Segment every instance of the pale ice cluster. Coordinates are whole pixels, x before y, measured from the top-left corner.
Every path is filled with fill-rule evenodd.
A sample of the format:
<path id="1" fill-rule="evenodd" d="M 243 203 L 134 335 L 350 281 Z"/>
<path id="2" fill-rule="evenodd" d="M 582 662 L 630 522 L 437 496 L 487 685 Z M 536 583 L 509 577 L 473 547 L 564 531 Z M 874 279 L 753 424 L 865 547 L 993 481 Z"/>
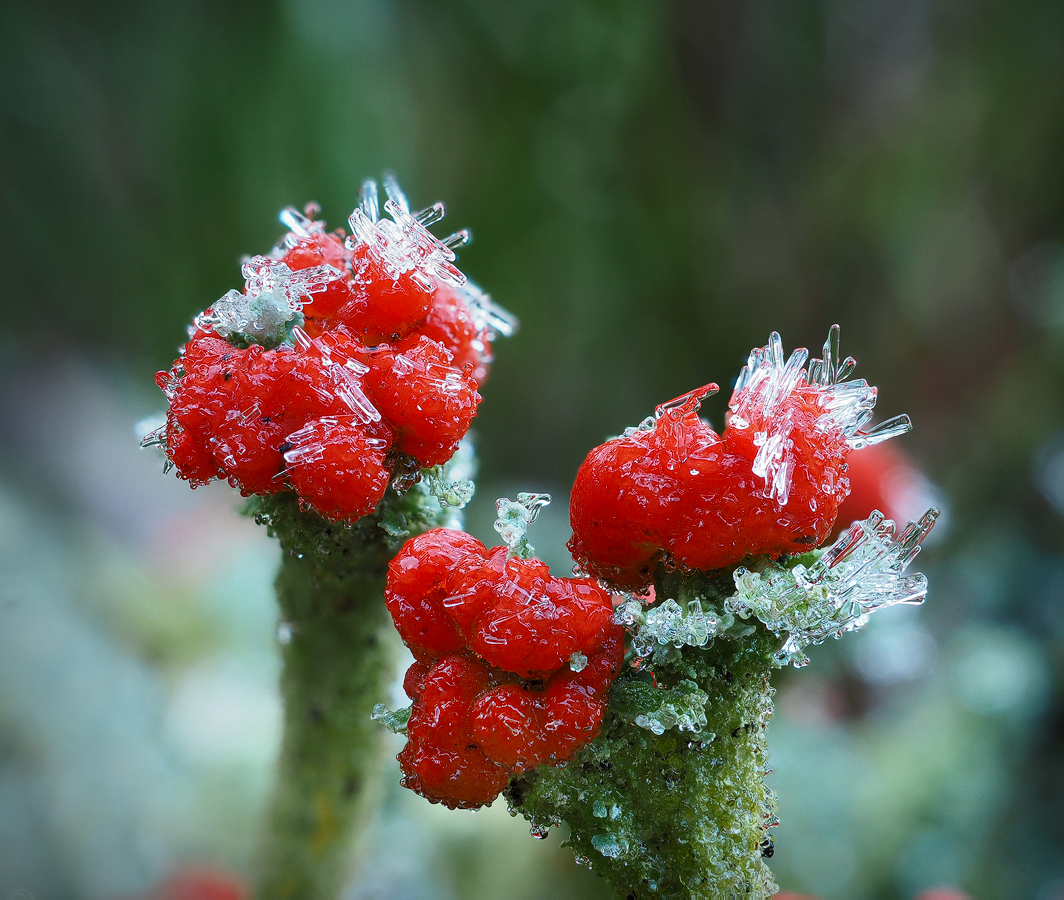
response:
<path id="1" fill-rule="evenodd" d="M 802 648 L 862 627 L 873 611 L 901 603 L 922 604 L 927 590 L 927 580 L 920 572 L 904 576 L 903 572 L 919 552 L 921 543 L 933 526 L 939 511 L 932 508 L 917 522 L 911 522 L 898 534 L 895 523 L 876 510 L 867 520 L 853 523 L 810 567 L 799 564 L 789 568 L 771 562 L 757 572 L 739 566 L 733 574 L 737 593 L 724 603 L 726 611 L 744 619 L 755 617 L 786 640 L 776 659 L 782 664 L 805 665 L 808 661 Z"/>
<path id="2" fill-rule="evenodd" d="M 267 346 L 277 346 L 288 338 L 289 323 L 301 321 L 300 312 L 313 293 L 319 292 L 343 275 L 338 269 L 328 265 L 321 265 L 293 272 L 284 262 L 262 256 L 255 256 L 243 263 L 242 272 L 245 279 L 245 292 L 231 289 L 195 320 L 196 327 L 212 330 L 222 338 L 236 337 Z"/>
<path id="3" fill-rule="evenodd" d="M 833 325 L 823 348 L 823 358 L 810 360 L 807 368 L 808 350 L 799 347 L 786 359 L 779 333 L 772 333 L 766 346 L 752 351 L 737 380 L 730 404 L 729 429 L 756 428 L 753 441 L 760 447 L 753 463 L 753 472 L 766 481 L 765 496 L 776 499 L 781 505 L 787 504 L 795 461 L 791 433 L 794 426 L 794 408 L 786 402 L 801 385 L 807 384 L 818 389 L 823 411 L 814 424 L 817 430 L 842 435 L 851 449 L 858 449 L 904 433 L 912 429 L 908 416 L 902 415 L 883 422 L 868 431 L 862 430 L 872 416 L 878 390 L 862 379 L 849 379 L 857 365 L 852 356 L 840 361 L 839 348 L 840 326 Z"/>
<path id="4" fill-rule="evenodd" d="M 667 599 L 648 609 L 639 599 L 631 597 L 617 606 L 614 612 L 614 621 L 626 627 L 631 634 L 633 650 L 639 658 L 650 656 L 656 645 L 705 647 L 720 629 L 723 621 L 712 610 L 706 611 L 698 600 L 688 601 L 686 612 L 674 599 Z"/>
<path id="5" fill-rule="evenodd" d="M 534 552 L 526 537 L 527 529 L 538 517 L 540 510 L 551 502 L 551 494 L 523 492 L 517 494 L 516 502 L 505 498 L 498 499 L 496 505 L 498 517 L 493 525 L 508 548 L 509 558 L 530 559 Z"/>
<path id="6" fill-rule="evenodd" d="M 390 174 L 383 177 L 383 186 L 387 197 L 383 208 L 391 218 L 381 218 L 377 182 L 371 178 L 363 182 L 359 194 L 359 205 L 348 218 L 352 234 L 347 240 L 348 250 L 363 246 L 381 263 L 388 274 L 394 278 L 407 273 L 427 291 L 435 290 L 435 278 L 461 286 L 467 279 L 453 264 L 456 259 L 454 249 L 467 243 L 471 237 L 469 231 L 461 230 L 440 240 L 428 231 L 428 227 L 444 218 L 445 208 L 441 202 L 412 214 L 406 197 L 394 176 Z"/>
<path id="7" fill-rule="evenodd" d="M 652 708 L 638 714 L 633 720 L 636 725 L 659 735 L 674 727 L 681 731 L 701 733 L 705 740 L 712 740 L 713 735 L 703 732 L 708 723 L 705 710 L 709 697 L 694 681 L 684 679 L 670 689 L 658 689 L 653 692 L 656 702 Z"/>

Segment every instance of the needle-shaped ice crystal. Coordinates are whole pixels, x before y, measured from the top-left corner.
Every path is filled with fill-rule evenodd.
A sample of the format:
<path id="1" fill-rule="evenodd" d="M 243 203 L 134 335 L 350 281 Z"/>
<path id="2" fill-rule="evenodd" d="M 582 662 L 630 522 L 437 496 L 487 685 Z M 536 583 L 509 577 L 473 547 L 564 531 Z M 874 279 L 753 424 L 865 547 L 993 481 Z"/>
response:
<path id="1" fill-rule="evenodd" d="M 211 329 L 222 338 L 234 337 L 271 347 L 281 344 L 288 336 L 289 323 L 298 322 L 302 307 L 312 294 L 322 291 L 332 282 L 341 277 L 340 271 L 329 265 L 317 266 L 293 272 L 285 263 L 263 256 L 255 256 L 244 263 L 242 269 L 246 284 L 245 291 L 230 290 L 194 321 L 198 327 Z"/>
<path id="2" fill-rule="evenodd" d="M 444 204 L 438 203 L 417 213 L 411 213 L 407 199 L 393 175 L 385 175 L 383 184 L 387 198 L 383 208 L 391 218 L 381 218 L 376 181 L 366 180 L 360 190 L 360 203 L 348 219 L 352 234 L 346 243 L 351 251 L 362 246 L 393 279 L 407 272 L 425 291 L 432 291 L 438 279 L 457 285 L 465 284 L 466 278 L 453 264 L 456 258 L 453 249 L 471 239 L 467 231 L 461 231 L 442 240 L 436 237 L 428 230 L 428 226 L 441 220 L 445 214 Z"/>
<path id="3" fill-rule="evenodd" d="M 527 528 L 538 518 L 540 510 L 551 502 L 551 494 L 522 492 L 517 495 L 516 501 L 512 501 L 507 498 L 499 498 L 496 504 L 498 517 L 493 525 L 509 549 L 508 555 L 512 558 L 527 559 L 532 558 L 533 550 L 526 537 Z"/>
<path id="4" fill-rule="evenodd" d="M 731 415 L 729 427 L 737 429 L 754 428 L 753 441 L 759 449 L 753 463 L 753 472 L 765 480 L 765 496 L 776 499 L 781 505 L 787 504 L 795 461 L 792 432 L 796 424 L 796 411 L 792 398 L 798 391 L 813 389 L 821 412 L 812 426 L 819 431 L 841 437 L 850 449 L 858 449 L 904 433 L 912 428 L 908 416 L 897 416 L 869 430 L 862 429 L 872 416 L 878 390 L 862 379 L 849 379 L 856 365 L 852 356 L 840 361 L 839 346 L 840 326 L 833 325 L 823 346 L 823 358 L 810 360 L 807 369 L 808 351 L 801 347 L 785 358 L 780 335 L 773 332 L 766 346 L 752 351 L 737 380 L 730 404 Z"/>
<path id="5" fill-rule="evenodd" d="M 901 603 L 922 604 L 927 591 L 927 580 L 923 574 L 902 574 L 918 553 L 922 541 L 933 526 L 939 511 L 932 508 L 917 522 L 911 522 L 897 535 L 895 523 L 876 510 L 867 520 L 853 523 L 811 566 L 795 565 L 792 569 L 771 562 L 757 573 L 741 566 L 733 572 L 737 593 L 725 603 L 725 610 L 742 618 L 756 617 L 775 633 L 788 638 L 779 656 L 780 662 L 803 665 L 808 661 L 801 650 L 805 647 L 862 627 L 873 611 Z"/>

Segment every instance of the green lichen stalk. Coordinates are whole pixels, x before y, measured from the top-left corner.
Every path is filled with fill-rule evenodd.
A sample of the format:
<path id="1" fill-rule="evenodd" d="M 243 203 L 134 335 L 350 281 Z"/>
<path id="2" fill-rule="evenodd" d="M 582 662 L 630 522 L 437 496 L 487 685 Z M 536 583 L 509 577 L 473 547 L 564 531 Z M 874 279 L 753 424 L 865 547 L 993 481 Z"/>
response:
<path id="1" fill-rule="evenodd" d="M 764 861 L 773 847 L 767 829 L 776 823 L 774 794 L 765 786 L 766 754 L 765 728 L 772 712 L 770 677 L 781 640 L 760 625 L 735 620 L 724 611 L 724 600 L 732 593 L 730 572 L 715 580 L 697 573 L 689 576 L 661 572 L 656 583 L 658 598 L 668 598 L 717 622 L 717 632 L 706 646 L 656 645 L 639 670 L 629 668 L 615 682 L 605 723 L 599 736 L 563 768 L 541 767 L 514 779 L 505 793 L 512 808 L 528 818 L 536 831 L 567 823 L 570 844 L 580 861 L 608 880 L 620 898 L 765 898 L 778 890 Z"/>
<path id="2" fill-rule="evenodd" d="M 387 564 L 406 537 L 443 523 L 448 514 L 421 484 L 401 497 L 390 491 L 375 514 L 348 526 L 327 522 L 314 514 L 301 512 L 293 495 L 253 498 L 248 511 L 281 542 L 283 557 L 277 580 L 283 662 L 281 691 L 284 707 L 284 731 L 277 780 L 259 850 L 256 897 L 264 900 L 337 900 L 352 865 L 357 823 L 370 813 L 383 753 L 382 728 L 370 718 L 372 707 L 385 698 L 394 672 L 390 621 L 383 600 Z"/>

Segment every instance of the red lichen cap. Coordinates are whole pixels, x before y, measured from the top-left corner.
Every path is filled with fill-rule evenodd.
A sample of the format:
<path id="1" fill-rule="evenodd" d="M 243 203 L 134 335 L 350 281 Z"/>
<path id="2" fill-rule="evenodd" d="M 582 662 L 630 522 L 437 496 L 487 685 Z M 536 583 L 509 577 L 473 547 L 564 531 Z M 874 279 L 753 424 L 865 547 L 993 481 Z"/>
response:
<path id="1" fill-rule="evenodd" d="M 380 217 L 376 181 L 365 182 L 350 222 L 353 234 L 328 233 L 312 205 L 304 215 L 289 207 L 280 215 L 289 232 L 270 256 L 256 256 L 244 264 L 245 290 L 231 290 L 196 318 L 188 342 L 170 370 L 156 375 L 169 403 L 165 424 L 147 435 L 144 444 L 161 444 L 177 473 L 196 487 L 221 476 L 246 495 L 296 491 L 304 508 L 336 521 L 355 519 L 375 509 L 396 472 L 446 463 L 466 433 L 481 397 L 476 390 L 491 364 L 491 340 L 513 332 L 517 322 L 455 269 L 453 249 L 468 240 L 468 231 L 437 240 L 427 229 L 444 215 L 442 203 L 414 213 L 393 177 L 385 178 L 387 217 Z"/>
<path id="2" fill-rule="evenodd" d="M 510 558 L 505 547 L 489 549 L 465 533 L 438 528 L 410 540 L 390 564 L 386 600 L 400 635 L 417 659 L 404 684 L 413 704 L 407 731 L 409 741 L 399 757 L 405 784 L 430 800 L 454 807 L 476 807 L 492 801 L 513 774 L 534 766 L 564 761 L 597 734 L 604 716 L 608 688 L 620 670 L 623 656 L 623 631 L 613 622 L 611 596 L 590 579 L 554 578 L 539 560 Z"/>
<path id="3" fill-rule="evenodd" d="M 735 386 L 726 430 L 719 436 L 697 416 L 698 403 L 716 387 L 708 386 L 658 408 L 655 418 L 592 451 L 578 471 L 572 495 L 570 549 L 583 570 L 621 588 L 637 590 L 650 583 L 654 567 L 663 560 L 689 569 L 712 570 L 735 564 L 749 555 L 804 552 L 825 541 L 848 489 L 845 464 L 849 452 L 910 430 L 908 417 L 896 417 L 867 432 L 861 429 L 871 416 L 877 390 L 862 380 L 847 380 L 855 364 L 852 358 L 839 362 L 837 326 L 832 327 L 822 357 L 805 366 L 809 352 L 799 348 L 785 360 L 779 335 L 773 334 L 767 347 L 754 349 Z"/>

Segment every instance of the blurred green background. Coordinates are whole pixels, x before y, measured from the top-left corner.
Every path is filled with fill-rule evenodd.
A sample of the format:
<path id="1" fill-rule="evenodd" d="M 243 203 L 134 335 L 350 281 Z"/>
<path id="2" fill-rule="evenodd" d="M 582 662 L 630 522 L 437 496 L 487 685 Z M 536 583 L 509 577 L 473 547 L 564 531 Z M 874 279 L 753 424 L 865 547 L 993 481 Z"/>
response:
<path id="1" fill-rule="evenodd" d="M 1057 0 L 834 0 L 746 3 L 553 0 L 283 0 L 243 4 L 143 2 L 8 4 L 0 16 L 0 239 L 4 250 L 0 372 L 0 898 L 133 898 L 183 863 L 200 860 L 245 870 L 278 738 L 272 575 L 276 549 L 243 518 L 226 488 L 191 492 L 135 446 L 132 423 L 163 405 L 151 375 L 169 366 L 191 316 L 237 285 L 241 255 L 267 251 L 281 234 L 277 210 L 317 199 L 333 228 L 344 224 L 363 178 L 394 169 L 415 206 L 445 200 L 451 226 L 475 232 L 460 266 L 523 322 L 519 335 L 500 344 L 475 427 L 483 467 L 470 527 L 489 538 L 493 498 L 520 489 L 553 491 L 558 498 L 533 542 L 563 572 L 567 490 L 586 451 L 670 398 L 712 380 L 723 388 L 704 408 L 719 427 L 728 391 L 748 351 L 778 329 L 787 347 L 818 347 L 835 321 L 863 376 L 882 387 L 881 416 L 910 412 L 917 428 L 900 442 L 948 511 L 948 523 L 919 562 L 933 584 L 926 608 L 886 612 L 863 633 L 815 651 L 810 669 L 783 675 L 770 740 L 781 811 L 773 868 L 782 886 L 831 898 L 904 898 L 947 883 L 980 898 L 1064 899 L 1064 152 L 1064 5 Z M 591 898 L 597 882 L 500 810 L 451 815 L 399 790 L 392 766 L 382 814 L 364 848 L 369 861 L 347 898 Z"/>

